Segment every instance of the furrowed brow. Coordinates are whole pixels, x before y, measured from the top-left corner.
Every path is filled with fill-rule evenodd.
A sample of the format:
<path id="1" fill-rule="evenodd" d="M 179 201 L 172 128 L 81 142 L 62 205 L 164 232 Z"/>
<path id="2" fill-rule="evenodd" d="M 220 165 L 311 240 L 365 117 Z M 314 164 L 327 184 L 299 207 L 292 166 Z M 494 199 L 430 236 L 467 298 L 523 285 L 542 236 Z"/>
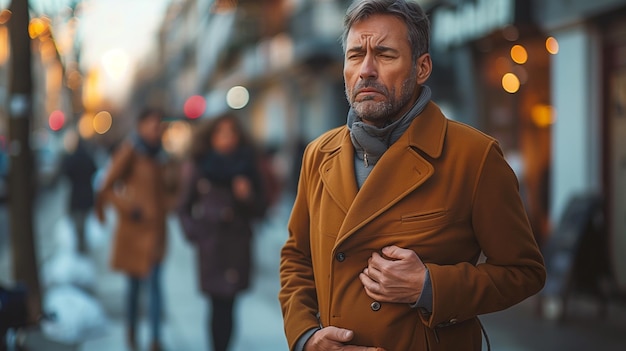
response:
<path id="1" fill-rule="evenodd" d="M 400 54 L 398 50 L 391 47 L 389 47 L 381 45 L 378 45 L 374 47 L 374 52 L 378 54 L 385 53 L 390 53 L 396 55 Z M 353 46 L 346 51 L 346 53 L 353 53 L 351 54 L 359 53 L 363 53 L 367 51 L 367 50 L 365 46 Z"/>
<path id="2" fill-rule="evenodd" d="M 379 53 L 387 53 L 398 54 L 399 52 L 399 51 L 393 48 L 385 46 L 379 45 L 374 47 L 374 50 Z"/>
<path id="3" fill-rule="evenodd" d="M 346 51 L 349 53 L 358 53 L 366 51 L 364 50 L 366 49 L 362 46 L 353 46 Z"/>

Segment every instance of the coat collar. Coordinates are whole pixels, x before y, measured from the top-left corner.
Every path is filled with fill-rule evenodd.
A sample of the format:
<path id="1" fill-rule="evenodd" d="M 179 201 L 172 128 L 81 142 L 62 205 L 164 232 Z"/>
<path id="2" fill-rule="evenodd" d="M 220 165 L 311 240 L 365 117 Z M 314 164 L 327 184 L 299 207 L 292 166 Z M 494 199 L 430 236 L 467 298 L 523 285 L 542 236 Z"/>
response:
<path id="1" fill-rule="evenodd" d="M 447 120 L 437 105 L 431 101 L 420 115 L 416 117 L 407 131 L 409 145 L 413 146 L 421 150 L 432 158 L 436 159 L 440 157 L 442 153 L 447 129 Z"/>
<path id="2" fill-rule="evenodd" d="M 432 158 L 439 158 L 443 149 L 445 135 L 447 128 L 447 120 L 437 105 L 431 101 L 426 106 L 420 116 L 416 117 L 405 133 L 408 138 L 409 145 L 421 150 Z M 343 126 L 321 143 L 320 147 L 320 151 L 326 153 L 332 153 L 342 148 L 353 149 L 349 136 L 349 130 Z M 346 145 L 346 136 L 349 143 L 349 145 Z"/>
<path id="3" fill-rule="evenodd" d="M 416 150 L 420 150 L 425 154 L 434 159 L 441 156 L 447 127 L 447 120 L 436 105 L 430 102 L 425 109 L 412 123 L 407 130 L 385 153 L 378 162 L 361 189 L 357 191 L 354 166 L 354 150 L 347 127 L 339 128 L 320 144 L 320 152 L 327 154 L 326 160 L 320 165 L 319 171 L 328 193 L 344 212 L 345 216 L 338 237 L 338 243 L 365 225 L 423 184 L 434 172 L 433 166 Z"/>

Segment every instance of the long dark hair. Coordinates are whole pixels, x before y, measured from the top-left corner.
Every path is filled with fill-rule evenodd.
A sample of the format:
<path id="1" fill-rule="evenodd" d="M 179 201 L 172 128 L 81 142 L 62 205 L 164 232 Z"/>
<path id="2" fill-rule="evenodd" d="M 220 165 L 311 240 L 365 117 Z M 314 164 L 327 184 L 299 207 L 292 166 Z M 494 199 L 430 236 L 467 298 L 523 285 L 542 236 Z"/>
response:
<path id="1" fill-rule="evenodd" d="M 161 120 L 163 119 L 164 113 L 161 109 L 154 107 L 147 106 L 149 107 L 144 107 L 139 113 L 137 116 L 137 125 L 148 118 L 153 117 L 158 118 Z"/>
<path id="2" fill-rule="evenodd" d="M 247 133 L 238 117 L 232 113 L 227 112 L 206 121 L 201 121 L 199 125 L 194 130 L 195 132 L 193 136 L 192 145 L 190 155 L 192 159 L 197 160 L 201 158 L 213 149 L 212 140 L 213 137 L 217 131 L 219 125 L 224 122 L 228 122 L 232 123 L 234 129 L 239 139 L 239 143 L 238 147 L 247 147 L 251 146 L 250 138 Z"/>

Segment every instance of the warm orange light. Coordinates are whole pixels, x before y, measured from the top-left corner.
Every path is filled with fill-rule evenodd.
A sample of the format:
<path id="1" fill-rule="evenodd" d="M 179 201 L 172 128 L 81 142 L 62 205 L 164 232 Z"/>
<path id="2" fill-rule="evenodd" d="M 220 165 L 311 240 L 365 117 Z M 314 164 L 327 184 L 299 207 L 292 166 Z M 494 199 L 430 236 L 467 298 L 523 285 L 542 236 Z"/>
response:
<path id="1" fill-rule="evenodd" d="M 73 70 L 68 73 L 67 78 L 67 85 L 70 89 L 75 90 L 79 88 L 81 86 L 82 82 L 82 77 L 79 71 L 75 70 Z"/>
<path id="2" fill-rule="evenodd" d="M 103 99 L 101 92 L 100 93 L 101 76 L 99 71 L 95 69 L 91 69 L 87 74 L 84 81 L 82 98 L 85 109 L 91 111 L 97 110 L 101 104 Z"/>
<path id="3" fill-rule="evenodd" d="M 519 90 L 520 86 L 520 81 L 518 77 L 514 74 L 512 73 L 507 73 L 503 76 L 502 81 L 502 86 L 505 91 L 509 93 L 515 93 Z"/>
<path id="4" fill-rule="evenodd" d="M 548 37 L 546 40 L 546 48 L 549 53 L 554 55 L 558 53 L 559 49 L 559 45 L 557 40 L 553 37 Z"/>
<path id="5" fill-rule="evenodd" d="M 10 19 L 12 15 L 12 13 L 10 10 L 6 9 L 5 9 L 0 12 L 0 24 L 6 24 Z"/>
<path id="6" fill-rule="evenodd" d="M 95 131 L 93 125 L 93 116 L 89 114 L 84 114 L 80 119 L 78 123 L 78 131 L 81 137 L 85 139 L 91 138 L 94 135 Z"/>
<path id="7" fill-rule="evenodd" d="M 514 45 L 511 49 L 510 53 L 511 57 L 514 62 L 519 64 L 523 64 L 527 62 L 528 56 L 526 49 L 521 45 Z"/>
<path id="8" fill-rule="evenodd" d="M 31 39 L 35 39 L 45 31 L 47 27 L 47 23 L 42 20 L 43 19 L 37 18 L 35 18 L 30 21 L 28 29 L 29 33 Z"/>
<path id="9" fill-rule="evenodd" d="M 52 41 L 43 41 L 40 46 L 40 51 L 42 59 L 45 63 L 54 62 L 57 58 L 57 54 L 56 47 Z"/>
<path id="10" fill-rule="evenodd" d="M 554 109 L 551 105 L 543 104 L 537 104 L 532 107 L 531 112 L 531 118 L 534 124 L 538 126 L 543 128 L 547 127 L 551 125 L 555 122 L 556 116 Z"/>
<path id="11" fill-rule="evenodd" d="M 10 54 L 10 48 L 9 41 L 8 28 L 5 26 L 0 26 L 0 65 L 4 65 L 8 59 Z"/>
<path id="12" fill-rule="evenodd" d="M 112 117 L 110 113 L 106 111 L 101 111 L 94 116 L 92 121 L 93 125 L 93 130 L 97 133 L 101 135 L 107 133 L 110 129 L 112 125 Z"/>
<path id="13" fill-rule="evenodd" d="M 179 156 L 183 156 L 189 149 L 191 145 L 192 135 L 192 128 L 188 122 L 184 121 L 176 121 L 171 123 L 165 131 L 162 140 L 164 149 L 171 154 Z"/>

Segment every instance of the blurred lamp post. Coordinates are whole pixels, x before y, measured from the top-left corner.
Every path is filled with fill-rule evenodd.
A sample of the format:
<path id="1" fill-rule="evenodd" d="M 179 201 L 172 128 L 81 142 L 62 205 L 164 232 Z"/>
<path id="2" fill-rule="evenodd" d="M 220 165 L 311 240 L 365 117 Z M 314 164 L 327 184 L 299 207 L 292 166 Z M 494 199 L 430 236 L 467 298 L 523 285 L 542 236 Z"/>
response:
<path id="1" fill-rule="evenodd" d="M 9 24 L 11 50 L 12 56 L 9 83 L 9 97 L 8 101 L 10 149 L 11 161 L 9 179 L 10 197 L 9 201 L 10 219 L 10 229 L 14 280 L 18 283 L 24 285 L 28 291 L 29 297 L 29 321 L 34 322 L 42 313 L 41 298 L 34 239 L 33 222 L 33 200 L 34 196 L 33 155 L 30 145 L 30 123 L 32 116 L 32 88 L 31 55 L 31 42 L 28 29 L 29 23 L 29 9 L 28 0 L 12 0 L 10 8 L 12 15 Z"/>

